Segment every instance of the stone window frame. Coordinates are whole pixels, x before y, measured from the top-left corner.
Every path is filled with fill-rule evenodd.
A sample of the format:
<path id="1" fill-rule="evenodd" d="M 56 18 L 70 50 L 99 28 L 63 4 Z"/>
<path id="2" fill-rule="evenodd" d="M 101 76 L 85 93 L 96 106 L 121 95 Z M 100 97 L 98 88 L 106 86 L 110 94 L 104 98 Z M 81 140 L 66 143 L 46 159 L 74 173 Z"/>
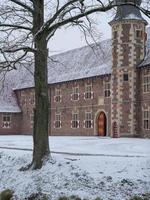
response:
<path id="1" fill-rule="evenodd" d="M 55 88 L 54 102 L 58 103 L 56 102 L 62 102 L 61 88 Z"/>
<path id="2" fill-rule="evenodd" d="M 150 73 L 147 73 L 147 71 L 143 73 L 143 93 L 149 93 L 150 91 Z"/>
<path id="3" fill-rule="evenodd" d="M 71 128 L 75 129 L 79 128 L 79 122 L 80 124 L 79 119 L 79 112 L 77 111 L 72 111 L 72 117 L 71 124 Z"/>
<path id="4" fill-rule="evenodd" d="M 107 80 L 104 80 L 104 97 L 106 98 L 110 98 L 111 96 L 111 82 L 108 78 Z"/>
<path id="5" fill-rule="evenodd" d="M 149 120 L 150 116 L 150 110 L 148 109 L 144 109 L 143 112 L 143 129 L 146 130 L 150 130 L 150 118 Z"/>
<path id="6" fill-rule="evenodd" d="M 129 74 L 126 72 L 124 72 L 123 75 L 123 80 L 124 82 L 128 82 L 129 80 Z"/>
<path id="7" fill-rule="evenodd" d="M 86 84 L 85 82 L 85 87 L 84 98 L 85 100 L 92 99 L 94 98 L 93 87 L 93 86 L 92 82 L 87 82 Z"/>
<path id="8" fill-rule="evenodd" d="M 10 113 L 3 113 L 2 118 L 2 128 L 6 128 L 7 129 L 11 128 L 12 118 L 12 114 Z"/>
<path id="9" fill-rule="evenodd" d="M 61 114 L 61 112 L 55 112 L 55 119 L 54 124 L 54 128 L 58 129 L 62 128 Z"/>
<path id="10" fill-rule="evenodd" d="M 135 39 L 142 39 L 143 37 L 143 30 L 139 28 L 140 29 L 136 29 L 135 32 Z"/>
<path id="11" fill-rule="evenodd" d="M 74 101 L 78 101 L 79 99 L 79 94 L 80 96 L 79 89 L 79 85 L 75 86 L 72 87 L 71 100 Z"/>
<path id="12" fill-rule="evenodd" d="M 93 127 L 93 118 L 92 111 L 85 111 L 85 117 L 84 124 L 84 128 L 88 129 L 92 129 Z"/>

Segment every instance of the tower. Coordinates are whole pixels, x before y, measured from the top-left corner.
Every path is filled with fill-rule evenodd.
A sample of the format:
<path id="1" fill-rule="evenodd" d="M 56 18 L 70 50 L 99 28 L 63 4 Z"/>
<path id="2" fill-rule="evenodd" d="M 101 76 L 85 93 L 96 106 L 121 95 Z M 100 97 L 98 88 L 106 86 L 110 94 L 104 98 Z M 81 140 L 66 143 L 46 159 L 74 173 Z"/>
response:
<path id="1" fill-rule="evenodd" d="M 117 11 L 115 16 L 113 20 L 109 23 L 112 28 L 112 62 L 113 60 L 111 83 L 112 90 L 111 111 L 111 122 L 112 130 L 111 134 L 113 137 L 126 136 L 133 136 L 137 134 L 136 131 L 137 121 L 136 117 L 137 113 L 136 106 L 137 100 L 137 96 L 136 89 L 138 80 L 137 79 L 137 71 L 136 69 L 141 60 L 144 58 L 145 52 L 145 47 L 146 37 L 145 28 L 147 23 L 142 17 L 139 9 L 131 5 L 123 5 L 117 7 Z M 125 2 L 135 3 L 135 0 L 115 0 L 116 3 L 127 3 Z M 141 0 L 137 0 L 136 2 L 138 6 L 141 4 Z"/>

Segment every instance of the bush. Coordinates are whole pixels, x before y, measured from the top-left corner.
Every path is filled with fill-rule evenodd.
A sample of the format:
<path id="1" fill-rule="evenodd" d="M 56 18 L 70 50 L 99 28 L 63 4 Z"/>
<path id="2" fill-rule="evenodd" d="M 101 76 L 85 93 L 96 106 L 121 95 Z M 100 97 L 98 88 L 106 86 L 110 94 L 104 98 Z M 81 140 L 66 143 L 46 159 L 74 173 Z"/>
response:
<path id="1" fill-rule="evenodd" d="M 0 200 L 9 200 L 13 197 L 13 193 L 15 193 L 11 190 L 7 189 L 3 191 L 0 193 Z"/>

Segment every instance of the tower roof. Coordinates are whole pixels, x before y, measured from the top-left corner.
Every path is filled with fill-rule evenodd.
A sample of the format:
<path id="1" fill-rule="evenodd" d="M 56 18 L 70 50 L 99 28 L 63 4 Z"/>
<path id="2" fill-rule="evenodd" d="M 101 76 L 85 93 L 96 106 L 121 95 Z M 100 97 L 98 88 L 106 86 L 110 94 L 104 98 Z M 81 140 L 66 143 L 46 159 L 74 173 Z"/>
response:
<path id="1" fill-rule="evenodd" d="M 145 22 L 147 25 L 147 21 L 143 18 L 139 9 L 133 5 L 123 5 L 127 3 L 136 4 L 138 6 L 140 6 L 141 2 L 141 0 L 114 0 L 114 3 L 119 6 L 117 6 L 117 10 L 116 14 L 114 18 L 110 23 L 111 24 L 115 22 L 127 20 L 139 20 Z"/>

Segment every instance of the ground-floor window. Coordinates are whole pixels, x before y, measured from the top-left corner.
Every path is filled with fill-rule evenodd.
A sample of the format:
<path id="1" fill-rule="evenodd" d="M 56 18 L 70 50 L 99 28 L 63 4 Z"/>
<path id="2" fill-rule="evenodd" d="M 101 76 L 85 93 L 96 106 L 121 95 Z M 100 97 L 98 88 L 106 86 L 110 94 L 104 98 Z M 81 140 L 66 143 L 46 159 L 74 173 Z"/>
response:
<path id="1" fill-rule="evenodd" d="M 77 112 L 73 112 L 72 115 L 71 127 L 74 128 L 79 128 L 79 113 Z"/>
<path id="2" fill-rule="evenodd" d="M 61 128 L 61 113 L 55 113 L 55 117 L 54 126 L 56 128 Z"/>
<path id="3" fill-rule="evenodd" d="M 12 117 L 10 113 L 5 113 L 4 115 L 3 113 L 2 120 L 2 127 L 5 128 L 11 128 L 11 123 Z"/>
<path id="4" fill-rule="evenodd" d="M 145 130 L 149 130 L 150 126 L 149 128 L 149 119 L 150 115 L 149 117 L 149 111 L 148 110 L 144 110 L 143 113 L 143 127 Z"/>
<path id="5" fill-rule="evenodd" d="M 85 116 L 84 125 L 85 128 L 93 128 L 93 123 L 92 116 L 92 112 L 85 112 Z"/>

